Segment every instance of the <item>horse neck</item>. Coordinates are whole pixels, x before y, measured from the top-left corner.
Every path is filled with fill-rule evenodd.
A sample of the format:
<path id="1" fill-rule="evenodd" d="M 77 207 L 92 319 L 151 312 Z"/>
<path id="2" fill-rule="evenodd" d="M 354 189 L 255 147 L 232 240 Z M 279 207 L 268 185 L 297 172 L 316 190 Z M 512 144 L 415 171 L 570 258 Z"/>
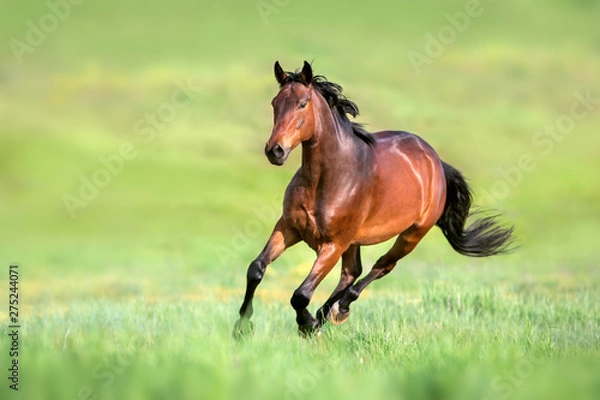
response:
<path id="1" fill-rule="evenodd" d="M 347 174 L 355 173 L 355 170 L 364 168 L 368 146 L 353 134 L 350 122 L 345 121 L 327 106 L 326 111 L 315 115 L 315 131 L 311 139 L 303 143 L 302 154 L 302 168 L 305 179 L 315 186 L 324 179 L 336 180 Z"/>

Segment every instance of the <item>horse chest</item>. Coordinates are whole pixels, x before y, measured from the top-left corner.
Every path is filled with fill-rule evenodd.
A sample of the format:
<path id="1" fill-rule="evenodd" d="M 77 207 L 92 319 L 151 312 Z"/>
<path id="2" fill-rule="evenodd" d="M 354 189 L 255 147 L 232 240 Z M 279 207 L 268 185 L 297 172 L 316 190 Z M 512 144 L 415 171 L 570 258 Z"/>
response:
<path id="1" fill-rule="evenodd" d="M 303 187 L 299 187 L 287 192 L 284 204 L 284 211 L 283 216 L 286 224 L 297 231 L 301 237 L 311 248 L 316 249 L 324 243 L 330 242 L 332 238 L 340 236 L 341 231 L 355 232 L 354 227 L 347 226 L 345 222 L 351 219 L 350 211 L 344 212 L 340 212 L 339 204 L 328 196 L 318 196 L 314 191 L 310 191 Z M 338 199 L 342 196 L 333 196 Z"/>
<path id="2" fill-rule="evenodd" d="M 284 203 L 284 211 L 283 216 L 287 225 L 295 229 L 301 236 L 304 241 L 312 247 L 315 247 L 323 241 L 323 233 L 328 231 L 327 222 L 316 215 L 315 198 L 314 194 L 310 192 L 303 187 L 297 187 L 287 193 Z"/>
<path id="3" fill-rule="evenodd" d="M 287 224 L 298 232 L 305 241 L 311 242 L 319 238 L 319 228 L 314 214 L 314 210 L 312 207 L 308 207 L 304 204 L 294 204 L 284 208 L 284 218 Z"/>

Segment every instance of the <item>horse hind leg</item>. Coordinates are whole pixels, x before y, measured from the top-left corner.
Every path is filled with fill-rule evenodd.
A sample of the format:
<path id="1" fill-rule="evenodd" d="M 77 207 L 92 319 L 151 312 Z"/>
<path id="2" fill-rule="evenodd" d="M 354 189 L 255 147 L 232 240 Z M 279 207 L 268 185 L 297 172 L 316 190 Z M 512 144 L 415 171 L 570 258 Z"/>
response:
<path id="1" fill-rule="evenodd" d="M 383 277 L 392 271 L 396 265 L 397 261 L 410 253 L 432 226 L 423 227 L 415 224 L 398 236 L 394 244 L 390 250 L 377 260 L 372 269 L 368 274 L 353 285 L 345 290 L 341 298 L 333 304 L 327 316 L 327 320 L 334 324 L 340 324 L 344 322 L 348 319 L 350 312 L 350 304 L 357 300 L 363 290 L 372 282 Z"/>

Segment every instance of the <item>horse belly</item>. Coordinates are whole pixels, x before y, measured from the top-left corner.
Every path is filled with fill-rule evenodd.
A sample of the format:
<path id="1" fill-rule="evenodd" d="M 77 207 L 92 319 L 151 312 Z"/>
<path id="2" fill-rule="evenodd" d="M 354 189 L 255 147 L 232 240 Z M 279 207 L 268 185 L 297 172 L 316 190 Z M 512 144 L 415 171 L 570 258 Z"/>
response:
<path id="1" fill-rule="evenodd" d="M 391 195 L 386 195 L 383 199 L 379 198 L 378 201 L 382 200 L 385 206 L 382 206 L 366 220 L 359 230 L 355 238 L 355 243 L 363 245 L 367 245 L 379 243 L 387 240 L 410 228 L 419 219 L 420 209 L 411 202 L 402 197 Z"/>
<path id="2" fill-rule="evenodd" d="M 431 163 L 424 157 L 416 157 L 411 161 L 411 165 L 407 164 L 406 159 L 391 152 L 379 158 L 380 163 L 378 183 L 371 200 L 371 211 L 355 238 L 356 243 L 365 245 L 379 243 L 398 235 L 420 221 L 427 209 L 431 199 Z"/>

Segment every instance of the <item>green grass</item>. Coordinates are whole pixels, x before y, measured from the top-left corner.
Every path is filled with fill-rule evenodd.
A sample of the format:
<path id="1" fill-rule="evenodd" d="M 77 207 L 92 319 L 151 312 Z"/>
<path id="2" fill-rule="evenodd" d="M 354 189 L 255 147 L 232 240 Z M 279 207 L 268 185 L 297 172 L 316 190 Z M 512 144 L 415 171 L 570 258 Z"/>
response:
<path id="1" fill-rule="evenodd" d="M 0 51 L 0 264 L 20 263 L 21 353 L 21 391 L 13 393 L 2 376 L 1 398 L 53 399 L 246 398 L 563 399 L 600 398 L 600 274 L 599 270 L 600 170 L 598 162 L 600 109 L 595 108 L 548 151 L 532 141 L 537 132 L 569 112 L 576 91 L 600 97 L 600 37 L 596 28 L 600 9 L 597 1 L 483 2 L 485 11 L 418 76 L 406 56 L 409 50 L 423 52 L 427 31 L 435 35 L 447 22 L 444 15 L 465 10 L 465 1 L 398 3 L 388 1 L 323 3 L 293 1 L 263 22 L 254 2 L 169 2 L 84 2 L 19 65 L 7 44 Z M 283 190 L 300 162 L 296 152 L 282 169 L 270 166 L 261 152 L 273 125 L 269 103 L 277 89 L 271 67 L 277 58 L 288 71 L 314 59 L 314 70 L 343 85 L 346 93 L 361 107 L 360 119 L 370 130 L 401 129 L 419 133 L 448 161 L 469 176 L 479 203 L 505 211 L 505 219 L 516 224 L 520 250 L 510 256 L 473 260 L 455 254 L 437 230 L 432 231 L 392 274 L 373 284 L 355 304 L 347 324 L 327 328 L 318 340 L 298 338 L 289 298 L 308 271 L 315 255 L 299 244 L 271 266 L 257 293 L 254 337 L 237 344 L 229 336 L 243 295 L 246 267 L 262 247 L 279 212 Z M 137 153 L 73 219 L 63 205 L 63 194 L 77 195 L 81 175 L 89 179 L 125 141 L 134 144 Z M 148 142 L 133 127 L 149 113 L 156 113 L 188 79 L 196 89 L 192 100 Z M 0 42 L 25 38 L 27 20 L 37 21 L 47 10 L 45 4 L 14 4 L 0 16 Z M 525 153 L 537 164 L 518 178 L 505 195 L 491 202 L 486 196 Z M 310 309 L 316 311 L 336 284 L 336 269 L 317 291 Z M 367 269 L 390 243 L 363 249 L 363 263 Z M 8 368 L 9 336 L 1 336 L 0 369 Z M 0 299 L 8 298 L 6 274 L 0 274 Z M 1 306 L 0 319 L 8 321 L 6 306 Z"/>
<path id="2" fill-rule="evenodd" d="M 297 398 L 361 397 L 374 394 L 388 398 L 559 398 L 569 393 L 578 393 L 578 398 L 595 398 L 599 395 L 597 382 L 599 326 L 597 289 L 580 287 L 556 290 L 550 295 L 508 285 L 484 285 L 474 282 L 447 283 L 434 280 L 420 283 L 415 291 L 379 291 L 355 305 L 351 321 L 346 325 L 327 329 L 320 338 L 308 340 L 297 337 L 288 305 L 268 298 L 257 302 L 255 338 L 236 344 L 229 335 L 237 304 L 225 290 L 196 283 L 197 296 L 140 296 L 133 285 L 102 295 L 92 293 L 64 309 L 57 307 L 29 318 L 24 332 L 27 355 L 22 358 L 25 394 L 30 398 L 75 398 L 80 390 L 91 390 L 101 398 Z"/>

